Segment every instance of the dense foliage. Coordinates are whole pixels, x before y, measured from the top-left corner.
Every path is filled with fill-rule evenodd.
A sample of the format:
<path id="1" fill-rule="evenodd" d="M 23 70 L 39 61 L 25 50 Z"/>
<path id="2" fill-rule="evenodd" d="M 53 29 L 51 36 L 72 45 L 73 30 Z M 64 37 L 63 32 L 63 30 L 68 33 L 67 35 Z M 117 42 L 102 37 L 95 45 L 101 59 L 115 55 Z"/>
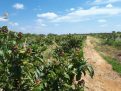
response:
<path id="1" fill-rule="evenodd" d="M 112 33 L 107 33 L 93 34 L 93 35 L 97 37 L 102 39 L 103 43 L 104 44 L 105 44 L 116 47 L 117 48 L 121 49 L 121 32 L 117 32 L 113 31 Z"/>
<path id="2" fill-rule="evenodd" d="M 86 71 L 88 71 L 90 76 L 93 77 L 94 73 L 93 68 L 87 63 L 88 62 L 84 59 L 82 47 L 83 49 L 83 43 L 86 38 L 86 36 L 68 34 L 70 35 L 58 35 L 50 34 L 46 36 L 47 35 L 39 35 L 23 34 L 20 32 L 18 33 L 9 31 L 7 27 L 3 26 L 0 30 L 0 88 L 4 91 L 79 91 L 83 90 L 84 84 L 84 80 L 81 78 L 83 74 L 86 75 Z"/>

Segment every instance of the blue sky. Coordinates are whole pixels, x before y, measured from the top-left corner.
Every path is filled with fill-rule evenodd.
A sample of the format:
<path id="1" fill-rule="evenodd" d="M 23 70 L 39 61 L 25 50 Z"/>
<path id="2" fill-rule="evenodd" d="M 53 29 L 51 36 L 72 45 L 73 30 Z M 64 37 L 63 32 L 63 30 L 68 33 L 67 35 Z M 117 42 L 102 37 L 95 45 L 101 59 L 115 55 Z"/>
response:
<path id="1" fill-rule="evenodd" d="M 0 0 L 0 26 L 7 25 L 9 28 L 10 29 L 14 31 L 26 33 L 34 33 L 39 34 L 44 33 L 42 34 L 54 33 L 58 34 L 73 33 L 89 33 L 102 32 L 121 31 L 121 0 Z M 8 17 L 8 19 L 7 20 L 4 15 L 5 13 Z"/>

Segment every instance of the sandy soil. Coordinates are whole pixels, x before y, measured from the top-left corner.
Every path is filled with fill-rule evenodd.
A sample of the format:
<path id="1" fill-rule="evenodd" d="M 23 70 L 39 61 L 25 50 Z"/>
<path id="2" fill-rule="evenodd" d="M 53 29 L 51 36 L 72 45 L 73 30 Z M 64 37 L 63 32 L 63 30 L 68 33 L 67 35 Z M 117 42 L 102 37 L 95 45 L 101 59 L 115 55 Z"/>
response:
<path id="1" fill-rule="evenodd" d="M 112 69 L 111 65 L 106 62 L 98 53 L 94 48 L 94 47 L 91 41 L 94 39 L 91 37 L 87 37 L 87 38 L 84 50 L 85 55 L 84 55 L 87 60 L 88 58 L 88 63 L 89 61 L 90 65 L 91 63 L 95 71 L 95 74 L 93 79 L 89 78 L 91 77 L 87 75 L 84 77 L 85 83 L 85 91 L 121 91 L 121 77 L 117 74 L 119 73 L 114 72 Z"/>

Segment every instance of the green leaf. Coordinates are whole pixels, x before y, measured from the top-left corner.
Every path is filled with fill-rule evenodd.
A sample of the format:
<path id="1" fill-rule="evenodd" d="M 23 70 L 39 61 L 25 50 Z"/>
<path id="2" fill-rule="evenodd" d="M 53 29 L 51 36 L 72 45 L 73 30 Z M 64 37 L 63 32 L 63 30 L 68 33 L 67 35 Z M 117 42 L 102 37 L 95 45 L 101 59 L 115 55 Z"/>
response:
<path id="1" fill-rule="evenodd" d="M 13 45 L 17 44 L 15 43 L 17 42 L 13 40 L 12 43 L 13 41 Z"/>
<path id="2" fill-rule="evenodd" d="M 20 53 L 23 54 L 25 53 L 25 50 L 19 50 Z"/>
<path id="3" fill-rule="evenodd" d="M 3 56 L 4 54 L 4 53 L 1 49 L 0 51 L 0 56 Z"/>
<path id="4" fill-rule="evenodd" d="M 69 75 L 65 72 L 64 75 L 65 78 L 70 79 Z"/>
<path id="5" fill-rule="evenodd" d="M 8 53 L 11 54 L 13 52 L 10 50 L 8 50 Z"/>
<path id="6" fill-rule="evenodd" d="M 90 64 L 89 66 L 88 64 L 87 69 L 91 77 L 92 79 L 94 75 L 94 70 Z"/>
<path id="7" fill-rule="evenodd" d="M 72 86 L 68 84 L 65 83 L 64 86 L 68 88 L 72 88 Z"/>
<path id="8" fill-rule="evenodd" d="M 44 87 L 43 84 L 38 85 L 40 86 L 35 87 L 32 91 L 42 91 L 43 87 Z"/>
<path id="9" fill-rule="evenodd" d="M 73 66 L 71 63 L 68 67 L 68 69 L 71 69 Z"/>

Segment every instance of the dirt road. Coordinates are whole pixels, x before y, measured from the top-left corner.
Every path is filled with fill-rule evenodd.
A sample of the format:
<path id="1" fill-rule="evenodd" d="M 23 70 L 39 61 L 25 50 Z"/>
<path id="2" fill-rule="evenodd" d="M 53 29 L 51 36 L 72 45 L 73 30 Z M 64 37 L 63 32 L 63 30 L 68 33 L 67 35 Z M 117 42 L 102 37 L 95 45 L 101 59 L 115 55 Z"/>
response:
<path id="1" fill-rule="evenodd" d="M 87 37 L 87 38 L 84 50 L 85 55 L 84 55 L 87 60 L 88 58 L 88 61 L 91 65 L 92 63 L 93 69 L 94 67 L 95 73 L 94 78 L 92 79 L 87 75 L 88 76 L 84 77 L 85 81 L 85 91 L 121 91 L 121 78 L 117 73 L 113 71 L 111 65 L 106 62 L 99 54 L 94 48 L 94 47 L 91 41 L 94 39 L 91 37 Z"/>

